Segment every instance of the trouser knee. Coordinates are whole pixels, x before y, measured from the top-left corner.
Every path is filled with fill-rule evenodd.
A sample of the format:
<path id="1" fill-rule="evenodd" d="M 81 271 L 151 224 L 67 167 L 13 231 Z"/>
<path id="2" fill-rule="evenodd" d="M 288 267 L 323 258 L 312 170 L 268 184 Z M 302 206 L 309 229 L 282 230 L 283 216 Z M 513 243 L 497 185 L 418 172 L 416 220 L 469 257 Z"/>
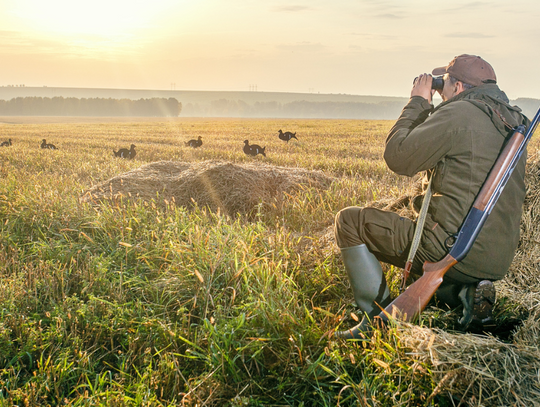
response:
<path id="1" fill-rule="evenodd" d="M 340 248 L 356 246 L 364 243 L 360 236 L 359 228 L 361 227 L 360 222 L 361 217 L 360 213 L 363 209 L 359 207 L 348 207 L 339 211 L 335 216 L 334 229 L 336 244 Z"/>

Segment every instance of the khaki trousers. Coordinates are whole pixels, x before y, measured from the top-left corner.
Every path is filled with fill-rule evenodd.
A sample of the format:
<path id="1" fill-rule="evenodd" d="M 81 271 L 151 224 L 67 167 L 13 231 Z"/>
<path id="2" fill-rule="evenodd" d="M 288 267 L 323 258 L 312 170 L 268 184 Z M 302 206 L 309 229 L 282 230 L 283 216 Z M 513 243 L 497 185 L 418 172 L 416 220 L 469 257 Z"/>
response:
<path id="1" fill-rule="evenodd" d="M 374 208 L 348 207 L 339 212 L 336 216 L 334 226 L 336 242 L 339 248 L 349 247 L 364 244 L 375 255 L 378 260 L 401 268 L 405 266 L 414 234 L 416 223 L 410 219 L 400 216 L 395 213 Z M 425 261 L 436 262 L 443 258 L 446 253 L 441 250 L 441 245 L 435 247 L 429 239 L 422 239 L 414 260 L 411 272 L 413 278 L 418 278 L 423 274 L 422 267 Z M 445 274 L 444 283 L 450 283 L 468 284 L 481 281 L 452 268 Z"/>

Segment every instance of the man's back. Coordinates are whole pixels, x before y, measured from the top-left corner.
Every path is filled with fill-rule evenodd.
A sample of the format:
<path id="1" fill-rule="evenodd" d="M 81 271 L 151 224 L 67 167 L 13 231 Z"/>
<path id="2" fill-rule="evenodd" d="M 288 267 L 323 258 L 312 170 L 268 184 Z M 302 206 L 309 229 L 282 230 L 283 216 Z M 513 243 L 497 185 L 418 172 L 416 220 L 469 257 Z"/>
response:
<path id="1" fill-rule="evenodd" d="M 510 126 L 515 126 L 525 121 L 519 110 L 508 105 L 503 94 L 494 83 L 470 89 L 443 103 L 423 123 L 418 124 L 427 109 L 426 101 L 416 97 L 412 98 L 401 117 L 390 132 L 385 152 L 385 159 L 390 168 L 400 174 L 411 176 L 420 171 L 434 168 L 432 187 L 434 194 L 429 209 L 420 256 L 437 260 L 445 255 L 448 248 L 445 244 L 446 238 L 457 233 L 478 192 L 501 149 L 509 130 L 495 111 L 504 112 L 504 120 Z M 468 256 L 454 267 L 465 274 L 478 278 L 499 279 L 504 276 L 512 260 L 519 238 L 519 225 L 522 205 L 525 195 L 524 174 L 526 157 L 523 157 Z"/>

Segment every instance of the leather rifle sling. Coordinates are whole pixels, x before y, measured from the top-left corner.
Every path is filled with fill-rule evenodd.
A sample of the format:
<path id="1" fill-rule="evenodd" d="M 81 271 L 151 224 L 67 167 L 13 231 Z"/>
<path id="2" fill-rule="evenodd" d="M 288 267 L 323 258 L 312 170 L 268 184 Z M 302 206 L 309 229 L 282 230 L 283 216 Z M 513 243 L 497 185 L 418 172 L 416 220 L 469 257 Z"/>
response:
<path id="1" fill-rule="evenodd" d="M 400 292 L 404 291 L 406 287 L 406 282 L 409 276 L 410 272 L 416 252 L 419 246 L 422 235 L 423 229 L 425 222 L 426 217 L 432 194 L 431 185 L 433 177 L 431 176 L 425 193 L 423 201 L 417 220 L 414 234 L 406 264 L 403 270 L 402 279 L 402 283 L 400 288 Z"/>

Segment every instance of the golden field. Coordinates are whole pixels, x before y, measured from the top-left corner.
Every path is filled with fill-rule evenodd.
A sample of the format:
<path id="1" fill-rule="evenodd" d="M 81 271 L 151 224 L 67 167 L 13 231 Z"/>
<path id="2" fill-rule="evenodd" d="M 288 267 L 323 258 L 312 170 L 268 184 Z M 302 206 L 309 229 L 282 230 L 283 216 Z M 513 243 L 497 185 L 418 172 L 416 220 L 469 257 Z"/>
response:
<path id="1" fill-rule="evenodd" d="M 392 201 L 413 189 L 416 181 L 390 173 L 382 159 L 384 141 L 393 121 L 161 118 L 157 119 L 0 117 L 0 142 L 12 138 L 12 146 L 0 148 L 0 405 L 258 406 L 413 405 L 528 405 L 540 395 L 540 357 L 537 324 L 539 282 L 516 277 L 527 266 L 532 276 L 538 261 L 534 251 L 523 251 L 507 279 L 501 283 L 496 315 L 501 326 L 513 328 L 503 335 L 455 332 L 456 312 L 429 308 L 419 326 L 400 323 L 383 332 L 377 331 L 370 342 L 348 343 L 330 338 L 327 334 L 333 328 L 354 325 L 353 297 L 331 231 L 334 214 L 345 206 Z M 197 197 L 186 207 L 163 195 L 161 173 L 154 175 L 155 199 L 137 199 L 137 171 L 165 164 L 170 177 L 223 163 L 236 168 L 236 177 L 208 185 L 201 176 L 200 189 L 220 189 L 220 202 L 229 194 L 251 195 L 259 204 L 238 213 L 207 209 L 212 206 Z M 103 200 L 85 201 L 80 198 L 95 185 L 107 185 L 115 176 L 121 184 L 131 182 L 132 193 Z M 270 177 L 280 175 L 279 194 L 260 195 L 256 187 Z M 242 150 L 244 140 L 266 147 L 266 156 L 246 157 Z M 112 152 L 135 143 L 137 154 L 133 161 L 114 157 Z M 401 270 L 385 266 L 395 295 Z M 298 139 L 285 143 L 276 136 L 279 130 L 296 132 Z M 539 143 L 537 135 L 529 148 L 533 170 Z M 196 149 L 185 146 L 184 142 L 202 136 L 203 145 Z M 58 151 L 39 148 L 42 138 L 58 146 Z M 191 197 L 198 196 L 186 187 L 175 192 Z M 315 176 L 324 182 L 309 182 Z"/>

